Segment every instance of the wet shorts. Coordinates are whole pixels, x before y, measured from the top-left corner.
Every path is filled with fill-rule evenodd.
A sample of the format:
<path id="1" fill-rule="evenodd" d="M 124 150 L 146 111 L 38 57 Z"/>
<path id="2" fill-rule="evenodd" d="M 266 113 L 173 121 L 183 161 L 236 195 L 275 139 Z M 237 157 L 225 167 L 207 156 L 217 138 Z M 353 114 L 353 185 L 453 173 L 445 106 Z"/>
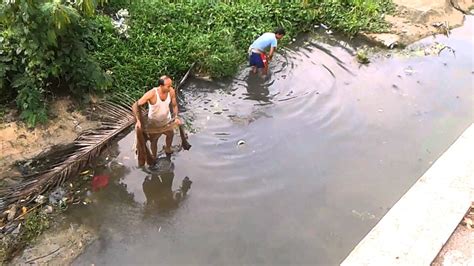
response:
<path id="1" fill-rule="evenodd" d="M 256 53 L 252 52 L 249 59 L 250 66 L 255 66 L 258 68 L 265 68 L 267 64 L 267 62 L 266 55 L 263 53 Z"/>

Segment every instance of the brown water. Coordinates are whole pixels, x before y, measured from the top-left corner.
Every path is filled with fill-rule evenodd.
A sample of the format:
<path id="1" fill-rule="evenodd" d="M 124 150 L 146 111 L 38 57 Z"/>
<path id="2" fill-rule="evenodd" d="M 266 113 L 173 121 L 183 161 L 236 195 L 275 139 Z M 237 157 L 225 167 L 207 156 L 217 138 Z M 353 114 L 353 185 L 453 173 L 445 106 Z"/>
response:
<path id="1" fill-rule="evenodd" d="M 302 40 L 297 47 L 279 52 L 271 66 L 273 73 L 267 81 L 248 77 L 248 69 L 243 69 L 233 80 L 213 83 L 191 79 L 184 91 L 186 110 L 185 115 L 197 132 L 189 137 L 193 147 L 189 152 L 178 152 L 172 158 L 174 169 L 165 163 L 161 166 L 166 172 L 151 174 L 137 167 L 131 149 L 134 139 L 133 132 L 127 135 L 111 148 L 110 163 L 95 170 L 111 176 L 108 188 L 92 194 L 93 204 L 69 210 L 69 216 L 72 220 L 92 226 L 97 229 L 99 240 L 93 243 L 74 263 L 89 264 L 228 265 L 256 264 L 263 265 L 338 264 L 389 209 L 474 120 L 473 111 L 474 60 L 473 19 L 469 18 L 464 27 L 454 30 L 450 38 L 439 36 L 435 39 L 456 49 L 456 56 L 444 51 L 439 57 L 388 58 L 380 57 L 367 66 L 360 66 L 353 60 L 353 49 L 341 46 L 338 40 L 310 41 Z M 180 201 L 173 200 L 171 190 L 176 190 L 187 175 L 193 183 L 187 197 Z M 432 37 L 420 43 L 433 43 Z"/>

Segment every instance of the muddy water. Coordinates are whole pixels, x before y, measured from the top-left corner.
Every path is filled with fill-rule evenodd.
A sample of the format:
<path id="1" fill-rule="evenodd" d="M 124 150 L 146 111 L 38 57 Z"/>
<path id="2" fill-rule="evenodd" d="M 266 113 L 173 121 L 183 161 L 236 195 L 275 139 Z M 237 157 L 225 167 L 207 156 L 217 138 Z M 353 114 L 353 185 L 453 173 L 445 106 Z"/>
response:
<path id="1" fill-rule="evenodd" d="M 370 65 L 361 67 L 353 60 L 353 50 L 334 40 L 303 40 L 295 47 L 281 51 L 272 64 L 272 75 L 265 81 L 249 76 L 248 69 L 244 69 L 232 80 L 213 83 L 193 79 L 182 92 L 187 106 L 184 115 L 197 131 L 189 137 L 194 148 L 174 154 L 171 166 L 163 160 L 158 173 L 137 168 L 131 148 L 134 140 L 133 134 L 127 135 L 111 148 L 107 165 L 96 168 L 97 174 L 110 175 L 109 185 L 103 190 L 91 193 L 92 204 L 69 210 L 69 218 L 96 228 L 99 238 L 76 260 L 75 264 L 239 265 L 243 264 L 292 265 L 338 264 L 389 209 L 474 120 L 473 113 L 474 58 L 473 19 L 468 18 L 464 27 L 454 30 L 450 38 L 440 36 L 424 40 L 421 44 L 436 41 L 449 45 L 456 50 L 456 56 L 443 51 L 440 56 L 404 58 L 395 56 L 375 58 Z M 186 176 L 194 183 L 183 200 L 174 199 L 173 194 Z"/>

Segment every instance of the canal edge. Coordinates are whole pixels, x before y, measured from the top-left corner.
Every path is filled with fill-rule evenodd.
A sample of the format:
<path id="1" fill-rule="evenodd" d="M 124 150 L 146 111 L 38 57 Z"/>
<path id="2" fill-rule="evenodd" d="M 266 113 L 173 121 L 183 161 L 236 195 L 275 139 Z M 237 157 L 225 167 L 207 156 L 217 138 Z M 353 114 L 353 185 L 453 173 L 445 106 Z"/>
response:
<path id="1" fill-rule="evenodd" d="M 352 265 L 430 265 L 454 231 L 469 209 L 474 199 L 474 124 L 471 124 L 460 136 L 399 200 L 366 236 L 362 239 L 341 264 L 345 266 Z"/>

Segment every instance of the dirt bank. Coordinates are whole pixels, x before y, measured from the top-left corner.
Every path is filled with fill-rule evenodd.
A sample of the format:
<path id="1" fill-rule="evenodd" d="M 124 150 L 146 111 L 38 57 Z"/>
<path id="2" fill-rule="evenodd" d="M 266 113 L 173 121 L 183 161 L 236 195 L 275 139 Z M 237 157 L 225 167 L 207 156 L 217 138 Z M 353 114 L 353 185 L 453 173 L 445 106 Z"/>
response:
<path id="1" fill-rule="evenodd" d="M 39 126 L 32 130 L 26 128 L 23 123 L 16 121 L 8 121 L 15 119 L 14 114 L 8 114 L 3 119 L 5 123 L 0 123 L 0 148 L 1 152 L 0 161 L 0 179 L 8 183 L 7 177 L 11 178 L 21 175 L 12 165 L 15 161 L 22 160 L 26 160 L 35 156 L 55 145 L 67 144 L 72 142 L 78 135 L 81 131 L 97 127 L 97 123 L 91 121 L 81 112 L 77 110 L 78 106 L 72 102 L 69 98 L 61 98 L 51 103 L 50 116 L 50 120 L 47 124 Z"/>
<path id="2" fill-rule="evenodd" d="M 474 223 L 473 225 L 474 217 L 474 202 L 473 202 L 469 211 L 463 220 L 458 226 L 454 232 L 431 265 L 433 266 L 452 265 L 474 265 Z"/>
<path id="3" fill-rule="evenodd" d="M 27 264 L 44 265 L 70 265 L 77 256 L 82 253 L 85 248 L 89 244 L 96 239 L 95 234 L 89 229 L 82 225 L 78 225 L 70 224 L 69 227 L 64 227 L 60 229 L 54 228 L 41 235 L 33 244 L 28 247 L 10 263 L 13 265 L 23 265 Z"/>
<path id="4" fill-rule="evenodd" d="M 375 42 L 386 47 L 405 46 L 423 38 L 435 34 L 449 34 L 449 29 L 460 26 L 463 24 L 465 14 L 470 14 L 470 9 L 474 7 L 473 0 L 393 0 L 396 6 L 396 10 L 394 14 L 385 16 L 385 20 L 392 26 L 387 33 L 378 34 L 364 33 L 362 35 Z"/>

